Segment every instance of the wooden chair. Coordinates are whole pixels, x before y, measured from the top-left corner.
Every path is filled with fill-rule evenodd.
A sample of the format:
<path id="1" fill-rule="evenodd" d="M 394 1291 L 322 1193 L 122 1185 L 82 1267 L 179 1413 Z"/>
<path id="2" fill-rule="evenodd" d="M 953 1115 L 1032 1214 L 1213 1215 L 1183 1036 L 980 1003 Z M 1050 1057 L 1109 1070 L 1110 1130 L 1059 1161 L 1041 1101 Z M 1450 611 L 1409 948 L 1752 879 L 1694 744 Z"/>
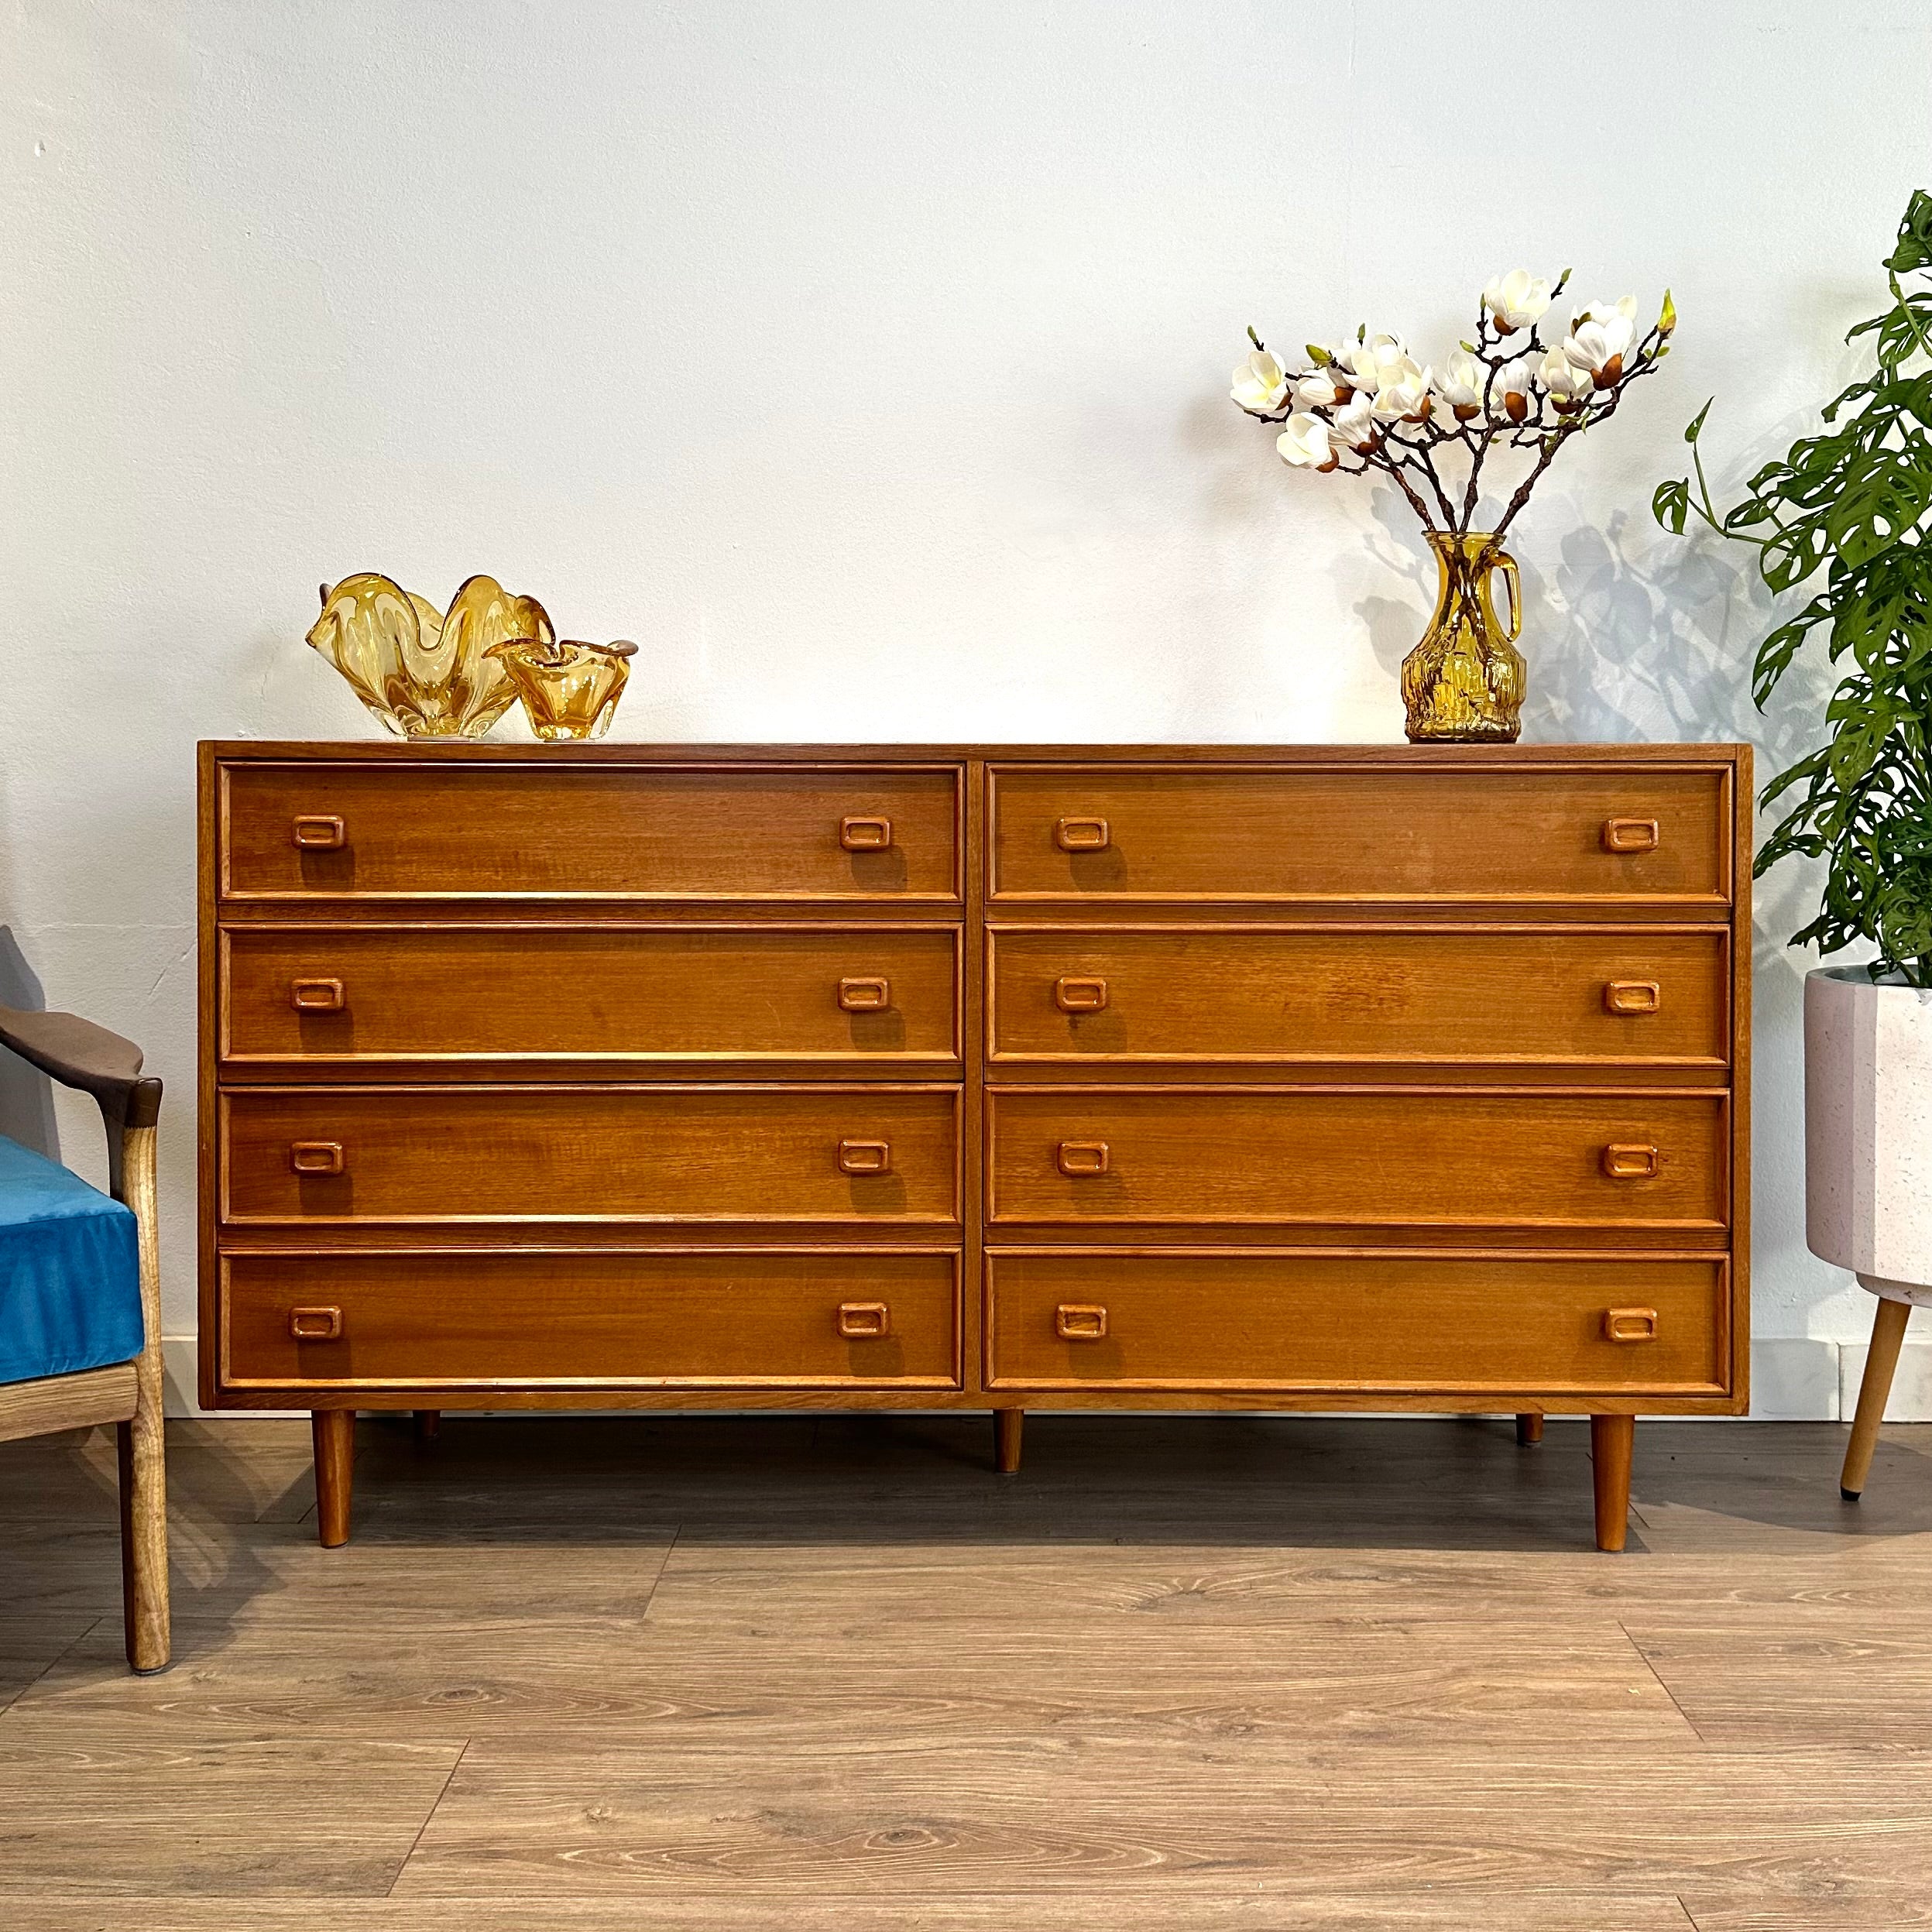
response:
<path id="1" fill-rule="evenodd" d="M 142 1052 L 130 1042 L 72 1014 L 0 1010 L 0 1042 L 57 1081 L 94 1096 L 107 1127 L 112 1205 L 75 1176 L 9 1141 L 0 1141 L 0 1271 L 12 1244 L 12 1281 L 0 1271 L 0 1323 L 10 1307 L 26 1313 L 21 1283 L 32 1280 L 36 1340 L 0 1333 L 0 1361 L 12 1379 L 0 1379 L 0 1441 L 110 1422 L 118 1425 L 126 1652 L 132 1668 L 145 1674 L 166 1669 L 170 1654 L 159 1275 L 156 1213 L 156 1137 L 162 1083 L 141 1076 Z M 19 1361 L 38 1353 L 57 1358 L 58 1372 L 20 1374 Z M 86 1234 L 60 1245 L 63 1229 L 72 1227 Z M 90 1280 L 75 1277 L 98 1258 Z M 132 1358 L 115 1359 L 132 1342 Z"/>

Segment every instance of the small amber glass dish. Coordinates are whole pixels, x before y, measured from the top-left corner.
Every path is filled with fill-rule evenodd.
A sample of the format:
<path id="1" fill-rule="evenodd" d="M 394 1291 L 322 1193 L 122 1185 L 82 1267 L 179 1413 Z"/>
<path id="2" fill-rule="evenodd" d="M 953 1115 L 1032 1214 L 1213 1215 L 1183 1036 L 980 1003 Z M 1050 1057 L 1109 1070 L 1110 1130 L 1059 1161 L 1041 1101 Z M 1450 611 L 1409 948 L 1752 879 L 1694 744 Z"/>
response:
<path id="1" fill-rule="evenodd" d="M 608 729 L 629 675 L 629 661 L 638 647 L 624 640 L 602 645 L 568 639 L 549 641 L 528 637 L 494 645 L 488 654 L 499 662 L 513 685 L 534 733 L 543 741 L 600 738 Z"/>

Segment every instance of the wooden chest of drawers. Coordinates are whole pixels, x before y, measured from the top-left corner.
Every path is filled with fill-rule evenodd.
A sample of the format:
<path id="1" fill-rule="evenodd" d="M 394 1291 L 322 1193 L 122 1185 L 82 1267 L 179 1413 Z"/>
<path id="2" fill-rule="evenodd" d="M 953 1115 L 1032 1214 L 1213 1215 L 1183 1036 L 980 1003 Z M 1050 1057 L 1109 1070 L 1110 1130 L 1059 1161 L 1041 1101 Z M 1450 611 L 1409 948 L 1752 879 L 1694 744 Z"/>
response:
<path id="1" fill-rule="evenodd" d="M 957 1406 L 994 1411 L 1001 1467 L 1015 1467 L 1026 1407 L 1358 1408 L 1515 1412 L 1527 1438 L 1548 1412 L 1593 1417 L 1599 1543 L 1621 1547 L 1637 1412 L 1737 1413 L 1746 1405 L 1749 751 L 1732 746 L 1529 748 L 555 747 L 237 743 L 202 747 L 201 1397 L 208 1405 L 313 1411 L 325 1542 L 348 1535 L 348 1426 L 355 1409 Z"/>

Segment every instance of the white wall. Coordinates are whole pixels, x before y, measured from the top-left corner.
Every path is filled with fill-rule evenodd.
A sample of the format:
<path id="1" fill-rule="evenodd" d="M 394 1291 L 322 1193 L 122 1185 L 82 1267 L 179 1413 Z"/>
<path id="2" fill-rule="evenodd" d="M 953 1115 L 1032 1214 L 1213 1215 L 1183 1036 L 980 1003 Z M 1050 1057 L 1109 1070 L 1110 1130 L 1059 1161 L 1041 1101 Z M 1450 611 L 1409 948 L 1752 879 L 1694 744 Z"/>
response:
<path id="1" fill-rule="evenodd" d="M 1399 739 L 1395 668 L 1426 616 L 1428 576 L 1400 507 L 1357 486 L 1286 472 L 1225 393 L 1249 321 L 1285 345 L 1371 322 L 1446 345 L 1494 269 L 1574 265 L 1579 295 L 1676 293 L 1680 352 L 1549 484 L 1520 525 L 1533 740 L 1752 736 L 1775 765 L 1816 733 L 1815 688 L 1760 721 L 1748 706 L 1748 657 L 1767 619 L 1740 556 L 1656 531 L 1649 492 L 1682 463 L 1681 425 L 1715 391 L 1710 443 L 1729 482 L 1785 444 L 1852 365 L 1838 338 L 1880 297 L 1877 268 L 1910 189 L 1932 178 L 1932 12 L 1917 0 L 1655 0 L 1539 16 L 1515 5 L 1201 0 L 700 0 L 683 5 L 544 0 L 6 0 L 0 22 L 0 547 L 7 558 L 0 854 L 0 1000 L 33 993 L 138 1037 L 170 1085 L 164 1245 L 169 1329 L 193 1325 L 194 743 L 204 736 L 365 737 L 375 727 L 302 638 L 318 579 L 379 567 L 439 601 L 475 568 L 542 596 L 568 633 L 643 642 L 619 735 L 671 738 Z M 1757 1004 L 1757 1327 L 1798 1344 L 1760 1358 L 1763 1406 L 1830 1413 L 1840 1343 L 1866 1333 L 1864 1299 L 1803 1247 L 1797 1030 L 1805 880 L 1783 877 L 1762 893 Z M 95 1130 L 62 1103 L 63 1147 L 91 1162 Z M 39 1102 L 13 1088 L 11 1120 L 32 1134 Z"/>

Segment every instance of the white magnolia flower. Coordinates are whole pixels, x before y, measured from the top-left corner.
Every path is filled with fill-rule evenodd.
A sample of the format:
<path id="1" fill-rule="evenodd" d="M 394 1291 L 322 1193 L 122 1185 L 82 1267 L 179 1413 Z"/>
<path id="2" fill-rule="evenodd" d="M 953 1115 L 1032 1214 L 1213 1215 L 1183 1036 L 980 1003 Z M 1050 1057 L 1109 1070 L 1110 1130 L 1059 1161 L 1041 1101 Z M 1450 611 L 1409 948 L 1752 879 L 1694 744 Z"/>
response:
<path id="1" fill-rule="evenodd" d="M 1295 400 L 1304 409 L 1334 408 L 1354 393 L 1354 386 L 1348 379 L 1346 371 L 1326 364 L 1306 372 L 1296 379 L 1294 389 Z"/>
<path id="2" fill-rule="evenodd" d="M 1635 297 L 1628 297 L 1615 304 L 1594 303 L 1573 317 L 1570 333 L 1563 344 L 1563 355 L 1573 365 L 1590 370 L 1601 386 L 1614 386 L 1623 373 L 1623 359 L 1635 336 Z"/>
<path id="3" fill-rule="evenodd" d="M 1277 449 L 1285 462 L 1296 467 L 1312 467 L 1321 472 L 1334 468 L 1340 460 L 1330 445 L 1329 424 L 1313 415 L 1299 412 L 1292 414 L 1277 442 Z"/>
<path id="4" fill-rule="evenodd" d="M 1593 302 L 1573 314 L 1572 319 L 1573 331 L 1577 323 L 1586 321 L 1604 321 L 1618 315 L 1634 325 L 1636 311 L 1635 297 L 1627 295 L 1614 304 L 1607 301 Z"/>
<path id="5" fill-rule="evenodd" d="M 1348 362 L 1356 387 L 1374 393 L 1393 383 L 1416 379 L 1422 374 L 1420 368 L 1409 355 L 1398 337 L 1379 334 L 1349 351 Z"/>
<path id="6" fill-rule="evenodd" d="M 1557 410 L 1567 414 L 1584 406 L 1593 388 L 1593 377 L 1588 369 L 1579 368 L 1570 362 L 1561 348 L 1553 348 L 1546 353 L 1538 372 L 1538 380 L 1549 393 Z"/>
<path id="7" fill-rule="evenodd" d="M 1482 300 L 1503 334 L 1512 333 L 1536 323 L 1548 309 L 1552 295 L 1552 284 L 1546 280 L 1532 277 L 1528 270 L 1518 269 L 1491 280 L 1484 289 Z"/>
<path id="8" fill-rule="evenodd" d="M 1234 371 L 1230 392 L 1231 400 L 1251 414 L 1265 414 L 1278 408 L 1285 400 L 1289 386 L 1288 376 L 1274 354 L 1264 349 L 1258 349 Z"/>
<path id="9" fill-rule="evenodd" d="M 1536 401 L 1532 372 L 1527 360 L 1517 357 L 1497 370 L 1491 393 L 1491 410 L 1498 410 L 1514 423 L 1523 423 L 1532 411 Z"/>
<path id="10" fill-rule="evenodd" d="M 1376 391 L 1371 411 L 1376 420 L 1392 424 L 1404 421 L 1419 423 L 1426 420 L 1430 410 L 1433 372 L 1426 368 L 1416 369 L 1412 362 L 1409 367 L 1414 373 L 1401 375 Z"/>
<path id="11" fill-rule="evenodd" d="M 1362 451 L 1374 446 L 1378 434 L 1373 414 L 1373 400 L 1367 394 L 1357 391 L 1349 401 L 1337 409 L 1332 420 L 1331 432 L 1333 441 L 1352 450 Z"/>
<path id="12" fill-rule="evenodd" d="M 1469 421 L 1481 412 L 1485 372 L 1471 354 L 1460 350 L 1450 355 L 1443 369 L 1434 376 L 1434 393 L 1452 409 L 1459 421 Z"/>

